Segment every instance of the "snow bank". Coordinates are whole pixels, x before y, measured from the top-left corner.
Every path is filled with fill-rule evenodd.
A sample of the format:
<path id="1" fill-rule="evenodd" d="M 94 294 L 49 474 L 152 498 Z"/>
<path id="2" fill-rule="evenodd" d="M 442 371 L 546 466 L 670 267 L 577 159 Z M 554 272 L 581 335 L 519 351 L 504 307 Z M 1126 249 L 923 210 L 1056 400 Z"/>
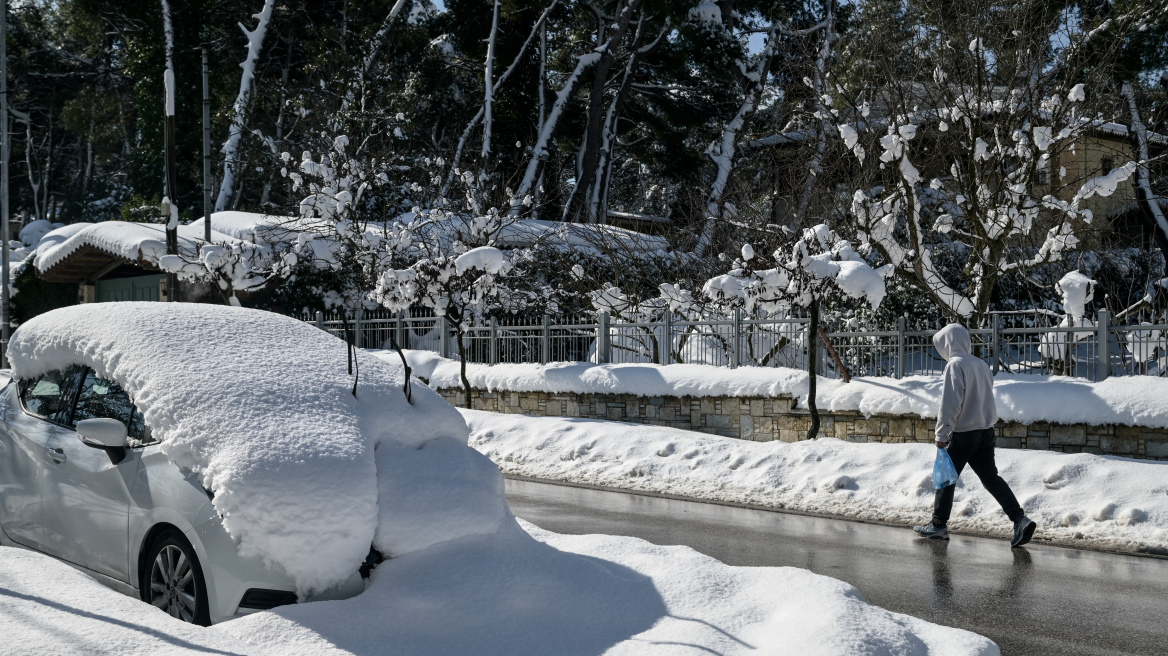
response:
<path id="1" fill-rule="evenodd" d="M 741 367 L 736 369 L 686 364 L 662 365 L 646 364 L 599 365 L 576 363 L 467 365 L 467 375 L 472 387 L 489 391 L 621 394 L 648 396 L 691 396 L 774 397 L 790 394 L 805 408 L 808 390 L 806 373 L 788 368 Z M 1168 379 L 1149 376 L 1112 377 L 1098 383 L 1070 377 L 999 374 L 995 379 L 995 398 L 1000 419 L 1022 423 L 1051 422 L 1063 424 L 1084 423 L 1094 425 L 1115 424 L 1168 429 Z M 852 379 L 851 383 L 821 377 L 817 386 L 817 402 L 821 412 L 857 411 L 867 416 L 882 414 L 935 417 L 941 394 L 940 376 L 913 376 L 899 379 L 877 377 Z M 458 362 L 427 351 L 405 351 L 414 373 L 436 389 L 461 388 Z M 374 355 L 392 362 L 397 353 L 372 351 Z"/>
<path id="2" fill-rule="evenodd" d="M 534 417 L 462 410 L 472 430 L 471 443 L 510 474 L 794 510 L 906 525 L 926 522 L 931 513 L 933 496 L 932 471 L 936 450 L 932 444 L 853 444 L 830 438 L 792 443 L 776 442 L 758 443 L 669 428 L 594 420 Z M 1103 456 L 1003 449 L 996 452 L 998 467 L 1030 517 L 1040 524 L 1037 539 L 1097 548 L 1168 554 L 1168 464 Z M 957 486 L 951 529 L 1005 536 L 1012 526 L 972 471 L 966 470 Z"/>
<path id="3" fill-rule="evenodd" d="M 212 305 L 149 303 L 105 303 L 63 308 L 39 316 L 22 325 L 13 336 L 10 355 L 15 377 L 28 378 L 73 364 L 91 365 L 99 375 L 115 380 L 134 398 L 166 455 L 181 468 L 193 472 L 214 495 L 213 504 L 244 555 L 257 554 L 287 570 L 302 592 L 324 589 L 350 576 L 365 558 L 377 530 L 379 543 L 393 546 L 392 554 L 464 534 L 463 527 L 434 510 L 436 502 L 407 494 L 420 473 L 393 467 L 385 455 L 375 464 L 374 448 L 417 449 L 440 437 L 465 444 L 467 430 L 459 415 L 436 394 L 420 385 L 414 385 L 412 406 L 404 397 L 402 371 L 361 352 L 357 399 L 350 394 L 346 343 L 296 319 L 254 310 Z M 392 518 L 433 511 L 427 540 L 400 541 L 393 532 L 415 528 L 398 520 L 379 527 L 379 487 L 381 517 Z M 447 466 L 458 476 L 458 464 L 455 459 Z"/>
<path id="4" fill-rule="evenodd" d="M 529 535 L 517 528 L 494 541 L 470 539 L 378 566 L 368 592 L 352 600 L 283 608 L 224 624 L 218 630 L 278 654 L 382 654 L 387 643 L 403 654 L 475 654 L 479 656 L 558 656 L 675 654 L 682 643 L 688 651 L 723 654 L 770 653 L 817 654 L 892 653 L 998 654 L 995 644 L 975 634 L 939 626 L 870 606 L 851 585 L 797 568 L 732 568 L 687 547 L 660 547 L 636 538 L 556 535 L 522 523 Z"/>
<path id="5" fill-rule="evenodd" d="M 205 629 L 189 625 L 112 591 L 47 556 L 0 547 L 0 632 L 21 654 L 68 654 L 227 653 L 241 655 L 322 656 L 400 654 L 502 656 L 674 655 L 682 644 L 689 651 L 730 655 L 753 653 L 823 654 L 992 655 L 1000 653 L 991 641 L 966 631 L 944 627 L 869 605 L 851 585 L 797 568 L 732 568 L 687 547 L 654 545 L 636 538 L 600 536 L 562 536 L 514 520 L 496 536 L 466 538 L 378 565 L 366 593 L 349 600 L 284 606 Z"/>
<path id="6" fill-rule="evenodd" d="M 92 224 L 75 224 L 52 231 L 40 240 L 34 264 L 40 272 L 48 271 L 81 247 L 88 246 L 134 261 L 143 260 L 155 264 L 166 252 L 166 234 L 164 225 L 113 221 Z M 186 252 L 198 252 L 204 233 L 201 227 L 178 226 L 179 250 Z M 212 231 L 212 240 L 217 243 L 229 243 L 236 240 L 226 235 Z"/>
<path id="7" fill-rule="evenodd" d="M 117 593 L 77 570 L 51 557 L 11 547 L 0 547 L 0 633 L 3 653 L 27 656 L 126 656 L 244 654 L 249 648 L 242 642 L 175 619 L 163 611 L 131 597 Z"/>

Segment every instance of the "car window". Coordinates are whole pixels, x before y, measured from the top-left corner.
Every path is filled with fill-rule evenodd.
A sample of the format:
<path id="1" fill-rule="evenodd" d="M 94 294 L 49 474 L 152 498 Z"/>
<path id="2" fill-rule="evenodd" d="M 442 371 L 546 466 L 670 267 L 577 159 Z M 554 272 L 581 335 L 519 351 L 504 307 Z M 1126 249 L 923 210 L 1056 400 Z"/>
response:
<path id="1" fill-rule="evenodd" d="M 49 419 L 55 419 L 62 406 L 62 399 L 69 397 L 66 390 L 70 377 L 75 373 L 73 369 L 63 371 L 51 371 L 34 380 L 25 383 L 21 397 L 22 402 L 26 410 L 31 413 Z"/>
<path id="2" fill-rule="evenodd" d="M 127 427 L 128 436 L 135 441 L 143 441 L 145 431 L 141 413 L 135 408 L 128 395 L 118 384 L 113 381 L 96 376 L 92 371 L 88 371 L 81 385 L 69 424 L 74 427 L 79 421 L 95 418 L 112 418 L 123 422 Z"/>

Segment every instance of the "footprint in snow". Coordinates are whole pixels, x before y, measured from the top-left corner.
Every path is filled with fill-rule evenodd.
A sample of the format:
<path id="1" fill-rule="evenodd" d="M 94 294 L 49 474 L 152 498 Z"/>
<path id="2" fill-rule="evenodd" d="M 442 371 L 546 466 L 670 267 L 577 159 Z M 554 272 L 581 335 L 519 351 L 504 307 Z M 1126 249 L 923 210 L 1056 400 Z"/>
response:
<path id="1" fill-rule="evenodd" d="M 1093 514 L 1093 518 L 1097 521 L 1104 521 L 1111 519 L 1116 509 L 1116 505 L 1113 503 L 1107 503 L 1101 507 Z"/>
<path id="2" fill-rule="evenodd" d="M 852 477 L 845 475 L 838 476 L 824 480 L 819 486 L 819 490 L 827 492 L 834 492 L 841 489 L 854 490 L 858 489 L 856 482 Z"/>
<path id="3" fill-rule="evenodd" d="M 668 457 L 674 454 L 676 450 L 675 444 L 669 443 L 662 448 L 656 451 L 656 455 L 660 457 Z"/>
<path id="4" fill-rule="evenodd" d="M 1047 474 L 1043 479 L 1044 485 L 1047 489 L 1054 490 L 1060 489 L 1066 486 L 1081 476 L 1084 472 L 1082 464 L 1066 464 Z"/>
<path id="5" fill-rule="evenodd" d="M 905 497 L 914 498 L 917 496 L 934 490 L 932 474 L 922 475 L 915 484 L 910 483 L 905 487 L 904 491 Z"/>
<path id="6" fill-rule="evenodd" d="M 1134 508 L 1125 508 L 1116 515 L 1116 523 L 1125 526 L 1129 526 L 1146 521 L 1147 515 L 1144 511 Z"/>

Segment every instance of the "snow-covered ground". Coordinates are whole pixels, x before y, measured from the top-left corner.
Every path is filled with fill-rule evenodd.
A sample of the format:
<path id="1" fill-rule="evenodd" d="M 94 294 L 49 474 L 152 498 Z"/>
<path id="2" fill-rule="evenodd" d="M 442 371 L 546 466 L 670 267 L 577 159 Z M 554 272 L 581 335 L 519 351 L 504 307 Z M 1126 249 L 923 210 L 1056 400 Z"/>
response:
<path id="1" fill-rule="evenodd" d="M 465 538 L 380 564 L 365 594 L 343 601 L 307 603 L 259 613 L 206 629 L 183 623 L 157 609 L 103 587 L 89 577 L 46 556 L 0 546 L 0 634 L 4 653 L 35 655 L 131 656 L 138 654 L 215 654 L 306 656 L 406 654 L 424 656 L 585 656 L 602 654 L 647 656 L 685 653 L 754 654 L 902 654 L 991 655 L 1000 653 L 992 642 L 973 633 L 934 624 L 872 606 L 849 584 L 797 568 L 732 568 L 686 547 L 658 546 L 630 537 L 556 535 L 523 522 L 500 536 Z"/>
<path id="2" fill-rule="evenodd" d="M 172 619 L 154 607 L 108 590 L 81 573 L 45 556 L 0 546 L 0 654 L 108 654 L 207 653 L 285 656 L 341 654 L 500 655 L 674 654 L 682 651 L 814 654 L 997 654 L 997 647 L 985 638 L 873 607 L 848 584 L 796 568 L 732 568 L 685 547 L 660 547 L 634 538 L 553 535 L 516 519 L 507 505 L 502 475 L 490 460 L 467 445 L 469 430 L 461 415 L 429 388 L 416 383 L 407 399 L 401 365 L 358 352 L 360 377 L 354 394 L 346 344 L 300 321 L 259 311 L 225 306 L 153 303 L 106 303 L 53 310 L 22 324 L 11 341 L 12 375 L 22 380 L 79 363 L 116 382 L 134 398 L 166 457 L 215 493 L 211 501 L 242 554 L 258 554 L 291 575 L 302 593 L 325 588 L 353 573 L 371 545 L 390 558 L 376 568 L 364 593 L 350 599 L 287 606 L 202 629 Z"/>
<path id="3" fill-rule="evenodd" d="M 598 365 L 589 363 L 567 362 L 546 364 L 467 364 L 467 376 L 473 388 L 491 391 L 537 391 L 561 393 L 636 394 L 646 396 L 695 396 L 774 397 L 791 394 L 805 408 L 808 389 L 806 372 L 785 368 L 743 367 L 734 369 L 702 365 L 676 364 L 665 366 L 649 364 Z M 995 395 L 999 416 L 1006 421 L 1133 425 L 1168 429 L 1168 379 L 1148 376 L 1113 377 L 1096 383 L 1070 377 L 999 374 L 995 379 Z M 934 417 L 940 400 L 941 384 L 940 376 L 915 376 L 903 378 L 853 378 L 851 382 L 820 378 L 817 387 L 817 403 L 821 411 L 857 411 L 867 415 L 886 414 Z M 405 351 L 416 376 L 426 379 L 433 388 L 460 388 L 459 363 L 431 351 Z M 372 350 L 373 354 L 390 362 L 398 361 L 396 353 Z"/>
<path id="4" fill-rule="evenodd" d="M 854 444 L 827 437 L 816 441 L 759 443 L 655 426 L 570 418 L 537 417 L 461 410 L 471 429 L 470 443 L 510 474 L 756 505 L 908 525 L 927 522 L 933 499 L 932 470 L 936 449 L 932 444 Z M 1168 553 L 1168 463 L 1091 455 L 1003 449 L 996 452 L 999 471 L 1013 489 L 1030 517 L 1040 524 L 1036 539 L 1089 547 L 1139 552 Z M 971 470 L 966 470 L 957 486 L 952 530 L 1005 536 L 1011 527 L 1008 520 Z"/>

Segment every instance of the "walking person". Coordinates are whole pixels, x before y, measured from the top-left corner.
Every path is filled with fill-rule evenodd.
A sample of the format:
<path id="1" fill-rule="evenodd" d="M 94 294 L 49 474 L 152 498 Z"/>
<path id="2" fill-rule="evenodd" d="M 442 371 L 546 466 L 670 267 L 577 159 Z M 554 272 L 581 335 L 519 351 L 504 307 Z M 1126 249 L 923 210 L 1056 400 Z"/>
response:
<path id="1" fill-rule="evenodd" d="M 997 415 L 993 392 L 992 372 L 986 363 L 972 354 L 971 338 L 966 328 L 958 324 L 950 324 L 934 335 L 933 341 L 938 353 L 947 361 L 944 371 L 941 403 L 938 410 L 936 430 L 936 447 L 947 450 L 959 475 L 968 463 L 984 486 L 997 501 L 1014 525 L 1012 548 L 1030 542 L 1037 525 L 1027 517 L 1007 483 L 998 474 L 994 455 Z M 956 483 L 936 491 L 932 521 L 927 525 L 912 528 L 916 533 L 926 538 L 948 540 L 947 524 L 952 508 Z"/>

